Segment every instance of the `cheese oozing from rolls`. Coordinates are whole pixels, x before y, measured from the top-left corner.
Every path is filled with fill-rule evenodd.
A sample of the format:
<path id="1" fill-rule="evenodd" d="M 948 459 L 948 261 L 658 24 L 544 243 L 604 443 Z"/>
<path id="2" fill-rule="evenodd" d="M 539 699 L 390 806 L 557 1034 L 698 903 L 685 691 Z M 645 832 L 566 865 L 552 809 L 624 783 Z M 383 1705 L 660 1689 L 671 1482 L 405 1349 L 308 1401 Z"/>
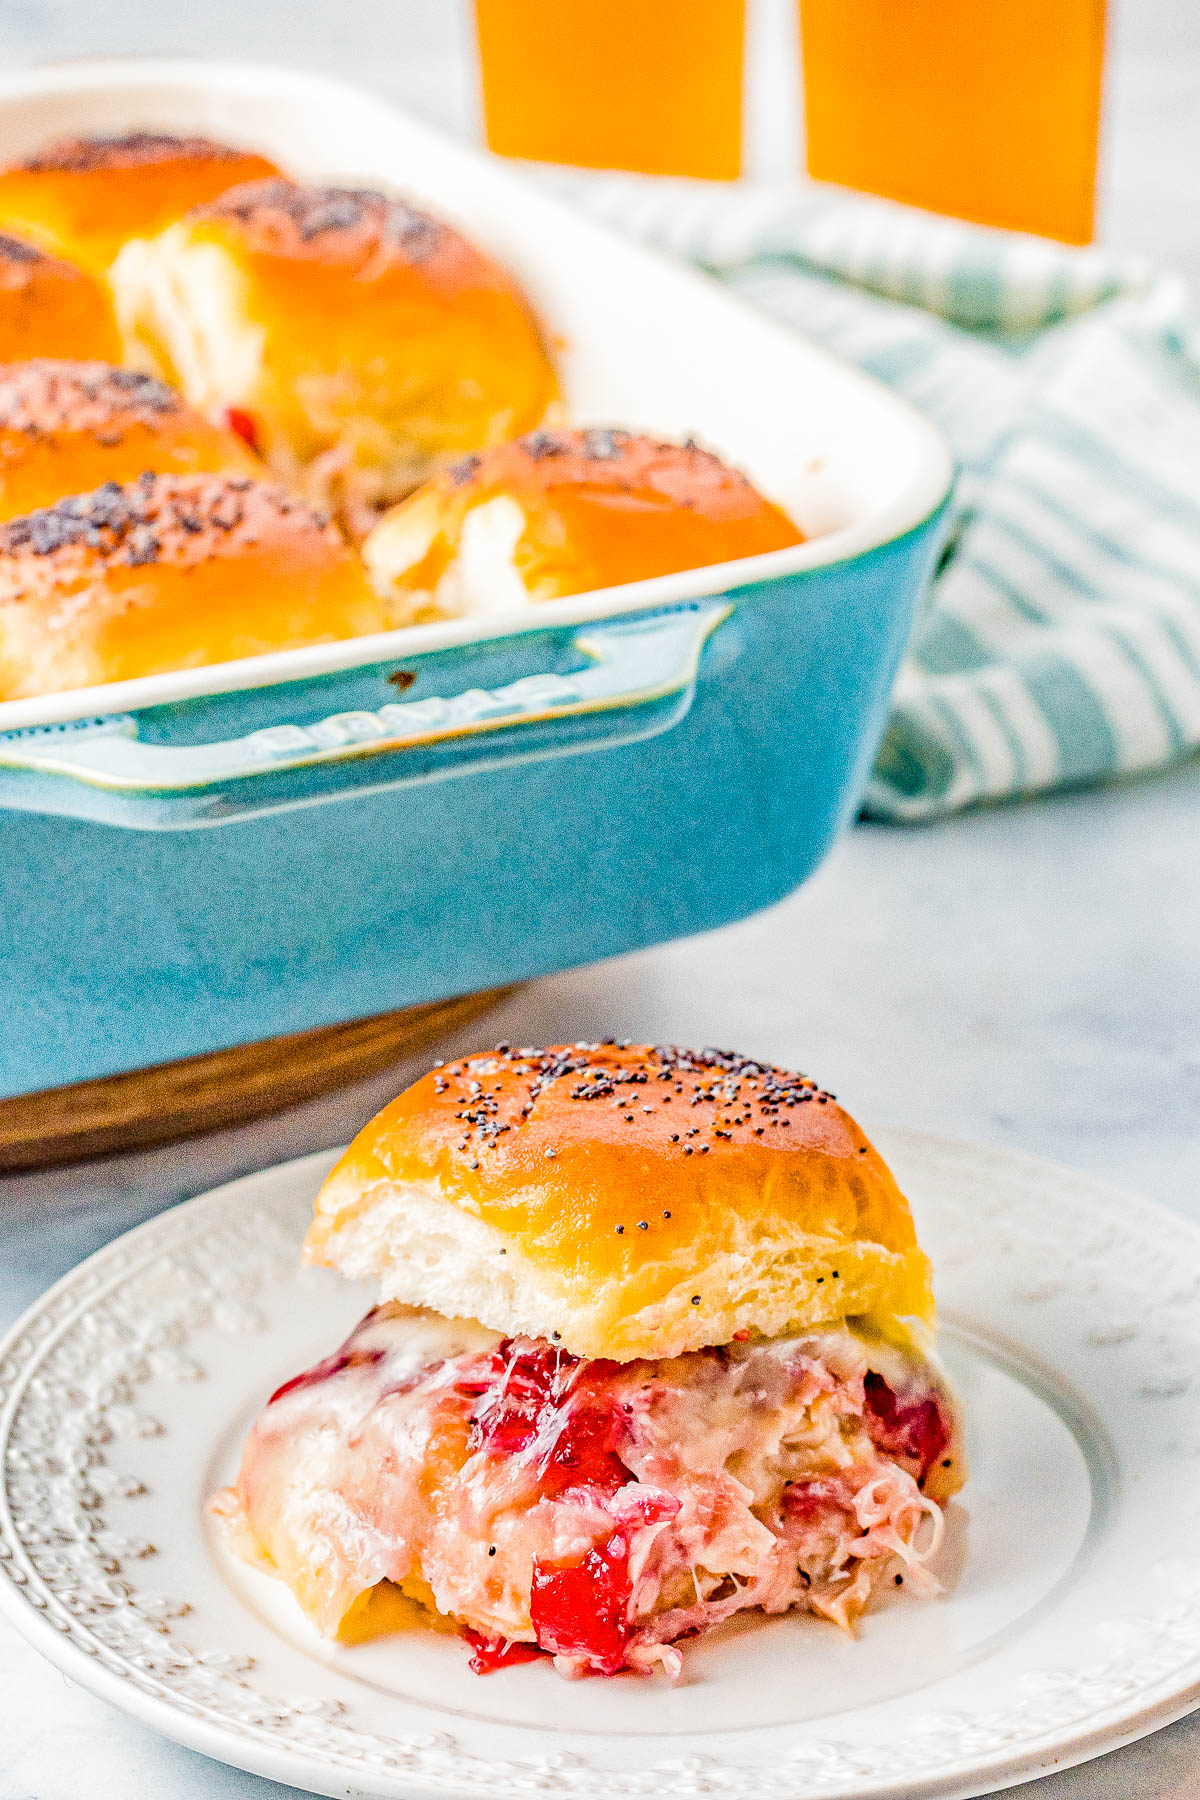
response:
<path id="1" fill-rule="evenodd" d="M 14 699 L 200 666 L 305 644 L 324 643 L 386 628 L 358 559 L 330 524 L 281 490 L 243 475 L 144 475 L 130 484 L 110 483 L 0 524 L 0 699 Z"/>
<path id="2" fill-rule="evenodd" d="M 131 245 L 113 270 L 119 313 L 126 328 L 197 406 L 234 409 L 251 420 L 261 452 L 283 478 L 304 481 L 309 497 L 334 503 L 360 535 L 382 505 L 413 489 L 439 459 L 498 442 L 539 422 L 556 395 L 556 382 L 536 320 L 512 278 L 457 231 L 401 200 L 368 190 L 310 187 L 279 179 L 248 183 L 197 209 L 150 244 Z"/>
<path id="3" fill-rule="evenodd" d="M 159 474 L 192 474 L 203 470 L 265 476 L 265 469 L 235 434 L 188 406 L 177 392 L 151 376 L 103 362 L 39 358 L 0 367 L 0 519 L 10 518 L 51 505 L 66 496 L 85 493 L 107 481 L 129 482 L 149 468 Z"/>
<path id="4" fill-rule="evenodd" d="M 386 515 L 364 544 L 364 556 L 378 591 L 390 598 L 398 623 L 490 613 L 792 547 L 803 540 L 794 523 L 737 471 L 691 441 L 679 445 L 618 429 L 594 428 L 581 430 L 544 430 L 460 460 Z"/>
<path id="5" fill-rule="evenodd" d="M 121 354 L 121 342 L 108 291 L 98 279 L 85 270 L 48 253 L 26 238 L 0 231 L 0 364 L 43 356 L 117 361 Z"/>
<path id="6" fill-rule="evenodd" d="M 928 1565 L 965 1470 L 959 1413 L 933 1355 L 931 1282 L 906 1203 L 877 1153 L 832 1098 L 803 1077 L 729 1053 L 607 1043 L 485 1053 L 436 1068 L 369 1124 L 323 1185 L 305 1256 L 376 1285 L 382 1300 L 338 1350 L 275 1392 L 246 1443 L 237 1480 L 212 1502 L 236 1549 L 282 1577 L 319 1630 L 354 1639 L 388 1628 L 404 1595 L 453 1624 L 470 1642 L 479 1671 L 547 1652 L 565 1675 L 680 1669 L 679 1641 L 742 1611 L 806 1609 L 850 1631 L 879 1587 L 900 1584 L 919 1597 L 939 1591 Z"/>
<path id="7" fill-rule="evenodd" d="M 201 137 L 137 131 L 115 135 L 83 136 L 59 139 L 24 161 L 0 172 L 0 222 L 29 236 L 45 248 L 102 276 L 127 240 L 154 235 L 195 206 L 238 184 L 276 173 L 275 165 L 264 157 Z"/>

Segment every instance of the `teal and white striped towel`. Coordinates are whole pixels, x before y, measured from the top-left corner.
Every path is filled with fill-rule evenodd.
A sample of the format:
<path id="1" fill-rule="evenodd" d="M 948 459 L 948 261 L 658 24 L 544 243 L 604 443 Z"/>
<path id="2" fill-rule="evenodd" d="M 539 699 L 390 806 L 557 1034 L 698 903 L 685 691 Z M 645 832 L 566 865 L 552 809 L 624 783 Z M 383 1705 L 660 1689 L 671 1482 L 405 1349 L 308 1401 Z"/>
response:
<path id="1" fill-rule="evenodd" d="M 1018 796 L 1163 766 L 1200 746 L 1200 331 L 1183 282 L 1133 260 L 947 221 L 895 205 L 820 188 L 765 189 L 555 172 L 551 184 L 604 220 L 708 268 L 741 294 L 896 388 L 932 416 L 946 433 L 962 468 L 950 554 L 932 586 L 897 683 L 889 725 L 864 805 L 875 818 L 921 821 L 985 800 Z"/>

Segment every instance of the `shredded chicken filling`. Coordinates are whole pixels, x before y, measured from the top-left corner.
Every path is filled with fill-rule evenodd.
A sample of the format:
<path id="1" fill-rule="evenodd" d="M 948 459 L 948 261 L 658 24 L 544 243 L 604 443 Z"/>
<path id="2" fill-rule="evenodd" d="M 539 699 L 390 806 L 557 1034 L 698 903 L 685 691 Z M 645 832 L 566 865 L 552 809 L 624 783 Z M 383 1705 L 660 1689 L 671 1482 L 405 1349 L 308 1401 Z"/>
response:
<path id="1" fill-rule="evenodd" d="M 958 1486 L 954 1407 L 930 1365 L 843 1328 L 766 1341 L 752 1340 L 656 1362 L 581 1361 L 543 1339 L 502 1339 L 473 1325 L 390 1304 L 370 1314 L 335 1355 L 277 1391 L 248 1441 L 238 1482 L 213 1503 L 238 1529 L 239 1539 L 283 1574 L 316 1624 L 334 1633 L 367 1592 L 388 1581 L 454 1620 L 471 1642 L 479 1671 L 547 1651 L 566 1675 L 681 1667 L 678 1642 L 751 1607 L 776 1614 L 801 1606 L 850 1631 L 880 1583 L 899 1578 L 917 1596 L 938 1591 L 928 1567 L 944 1523 L 938 1501 Z"/>

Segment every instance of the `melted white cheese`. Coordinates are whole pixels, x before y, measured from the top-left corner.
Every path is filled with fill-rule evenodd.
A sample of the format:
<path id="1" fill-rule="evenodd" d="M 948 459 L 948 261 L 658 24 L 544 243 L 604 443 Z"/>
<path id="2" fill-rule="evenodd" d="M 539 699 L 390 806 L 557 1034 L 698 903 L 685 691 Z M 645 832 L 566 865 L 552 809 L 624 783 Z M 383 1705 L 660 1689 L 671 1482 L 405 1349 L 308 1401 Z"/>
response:
<path id="1" fill-rule="evenodd" d="M 186 225 L 173 225 L 153 240 L 133 239 L 123 247 L 109 272 L 118 319 L 125 338 L 179 385 L 190 402 L 203 410 L 252 404 L 257 392 L 263 364 L 265 330 L 248 317 L 244 279 L 230 255 L 218 244 L 190 242 Z"/>
<path id="2" fill-rule="evenodd" d="M 515 552 L 526 526 L 525 513 L 512 497 L 499 494 L 466 510 L 454 554 L 432 591 L 405 587 L 405 580 L 430 551 L 441 527 L 441 507 L 436 492 L 416 496 L 385 519 L 370 533 L 362 552 L 375 588 L 386 599 L 395 598 L 398 624 L 431 608 L 444 617 L 492 616 L 533 604 L 516 562 Z"/>
<path id="3" fill-rule="evenodd" d="M 530 596 L 515 561 L 515 552 L 526 525 L 525 514 L 513 498 L 500 494 L 469 509 L 464 517 L 456 557 L 439 580 L 434 598 L 439 609 L 453 616 L 493 615 L 531 604 Z"/>

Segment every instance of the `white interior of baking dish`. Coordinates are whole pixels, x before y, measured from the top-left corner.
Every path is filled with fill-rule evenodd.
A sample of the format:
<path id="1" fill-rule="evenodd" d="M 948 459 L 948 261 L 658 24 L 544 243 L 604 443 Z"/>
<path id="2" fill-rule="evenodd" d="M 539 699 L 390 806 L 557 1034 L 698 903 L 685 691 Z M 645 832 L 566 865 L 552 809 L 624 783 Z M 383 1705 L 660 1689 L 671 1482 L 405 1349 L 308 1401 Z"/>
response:
<path id="1" fill-rule="evenodd" d="M 538 624 L 591 619 L 635 607 L 675 602 L 858 555 L 905 532 L 930 514 L 947 490 L 953 470 L 944 443 L 928 421 L 881 386 L 745 306 L 715 284 L 576 215 L 504 166 L 350 88 L 305 74 L 235 64 L 123 60 L 61 64 L 0 79 L 0 162 L 12 161 L 58 135 L 148 129 L 201 132 L 261 151 L 302 179 L 375 186 L 405 194 L 456 224 L 505 263 L 522 283 L 554 341 L 565 398 L 575 423 L 624 425 L 671 437 L 692 434 L 744 471 L 792 515 L 810 540 L 793 549 L 539 606 Z M 282 682 L 333 669 L 528 628 L 532 614 L 523 609 L 159 676 L 0 705 L 0 730 L 56 722 L 211 692 Z"/>

